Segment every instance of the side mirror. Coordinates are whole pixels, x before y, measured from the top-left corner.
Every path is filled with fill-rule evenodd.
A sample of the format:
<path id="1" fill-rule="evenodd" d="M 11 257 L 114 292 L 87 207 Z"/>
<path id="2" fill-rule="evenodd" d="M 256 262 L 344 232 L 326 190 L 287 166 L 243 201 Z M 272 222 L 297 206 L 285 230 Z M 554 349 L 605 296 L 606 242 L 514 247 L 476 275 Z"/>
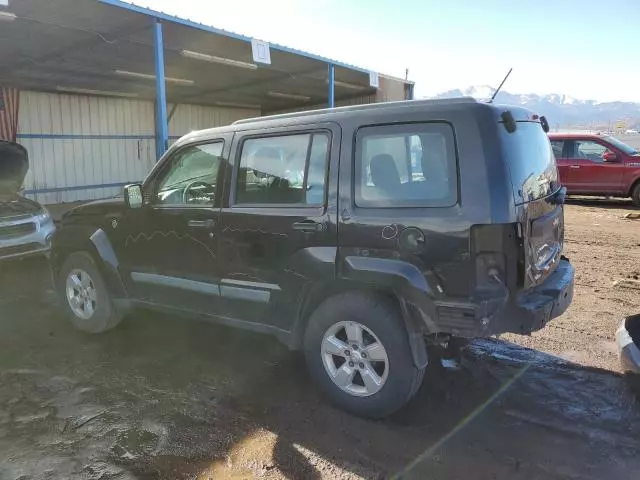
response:
<path id="1" fill-rule="evenodd" d="M 136 209 L 141 208 L 144 202 L 143 199 L 142 184 L 131 184 L 124 187 L 124 197 L 127 208 Z"/>
<path id="2" fill-rule="evenodd" d="M 603 153 L 602 158 L 605 162 L 616 162 L 618 159 L 618 155 L 614 152 L 607 150 L 607 151 Z"/>

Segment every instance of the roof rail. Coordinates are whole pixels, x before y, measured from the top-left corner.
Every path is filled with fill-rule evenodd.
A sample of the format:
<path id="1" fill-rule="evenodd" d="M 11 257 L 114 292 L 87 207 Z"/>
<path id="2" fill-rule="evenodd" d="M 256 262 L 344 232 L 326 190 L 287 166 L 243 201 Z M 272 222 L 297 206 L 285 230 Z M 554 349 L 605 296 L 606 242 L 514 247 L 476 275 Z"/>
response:
<path id="1" fill-rule="evenodd" d="M 458 98 L 432 99 L 420 100 L 407 100 L 391 102 L 383 102 L 348 106 L 332 108 L 326 108 L 294 112 L 242 119 L 233 122 L 233 125 L 240 125 L 269 120 L 278 120 L 282 119 L 303 117 L 315 115 L 360 111 L 391 108 L 406 106 L 423 106 L 427 107 L 432 106 L 453 104 L 478 103 L 473 97 L 460 97 Z"/>

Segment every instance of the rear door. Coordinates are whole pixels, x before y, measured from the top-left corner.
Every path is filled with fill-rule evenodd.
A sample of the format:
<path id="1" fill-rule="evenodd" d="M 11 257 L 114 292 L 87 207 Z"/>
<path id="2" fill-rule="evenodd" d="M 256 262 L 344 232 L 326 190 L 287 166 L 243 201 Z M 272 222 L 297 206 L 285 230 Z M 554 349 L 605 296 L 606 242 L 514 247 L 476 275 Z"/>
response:
<path id="1" fill-rule="evenodd" d="M 616 152 L 612 147 L 603 142 L 590 139 L 578 139 L 573 142 L 572 154 L 569 160 L 569 177 L 572 193 L 599 194 L 621 194 L 622 180 L 624 170 L 624 164 L 619 157 L 618 161 L 605 161 L 602 156 L 608 151 Z"/>
<path id="2" fill-rule="evenodd" d="M 236 134 L 232 152 L 233 172 L 228 181 L 231 187 L 222 212 L 219 242 L 221 269 L 220 289 L 224 315 L 242 321 L 270 326 L 282 330 L 289 330 L 296 314 L 302 294 L 315 277 L 329 281 L 335 276 L 335 253 L 337 238 L 335 205 L 327 205 L 327 182 L 330 159 L 339 157 L 340 128 L 333 124 L 316 124 L 295 128 L 240 132 Z"/>
<path id="3" fill-rule="evenodd" d="M 411 112 L 407 114 L 391 113 L 370 118 L 371 123 L 362 124 L 356 119 L 343 134 L 348 136 L 343 143 L 340 182 L 339 275 L 345 279 L 402 289 L 411 282 L 422 283 L 425 276 L 430 284 L 451 296 L 467 295 L 473 280 L 469 259 L 469 220 L 462 215 L 459 202 L 456 147 L 453 123 L 449 121 L 424 121 L 424 112 Z M 396 283 L 386 284 L 392 277 Z"/>

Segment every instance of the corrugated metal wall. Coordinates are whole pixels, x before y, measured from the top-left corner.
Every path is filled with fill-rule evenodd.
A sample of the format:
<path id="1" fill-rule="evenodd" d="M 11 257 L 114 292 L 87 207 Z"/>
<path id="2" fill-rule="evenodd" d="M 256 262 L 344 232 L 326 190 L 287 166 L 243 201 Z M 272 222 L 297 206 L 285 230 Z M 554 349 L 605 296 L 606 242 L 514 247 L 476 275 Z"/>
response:
<path id="1" fill-rule="evenodd" d="M 408 100 L 408 88 L 406 83 L 400 79 L 393 78 L 388 76 L 380 75 L 379 78 L 380 86 L 375 93 L 359 96 L 344 100 L 337 100 L 335 104 L 337 107 L 368 104 L 382 102 Z M 327 103 L 322 104 L 302 106 L 290 109 L 282 110 L 272 113 L 276 114 L 283 113 L 291 113 L 299 111 L 303 111 L 327 108 Z"/>
<path id="2" fill-rule="evenodd" d="M 19 141 L 30 151 L 30 169 L 25 181 L 26 195 L 44 204 L 79 201 L 103 198 L 119 194 L 124 184 L 143 179 L 156 161 L 155 148 L 154 102 L 131 99 L 22 91 L 19 118 Z M 191 131 L 229 124 L 239 119 L 258 116 L 262 113 L 255 110 L 180 104 L 173 112 L 169 124 L 170 142 Z M 404 82 L 381 76 L 378 93 L 337 102 L 338 106 L 402 99 L 405 94 Z M 325 105 L 294 109 L 324 108 Z M 173 111 L 173 105 L 168 105 L 168 111 Z"/>
<path id="3" fill-rule="evenodd" d="M 155 147 L 154 102 L 125 99 L 22 91 L 21 96 L 18 139 L 27 149 L 30 156 L 30 169 L 25 181 L 26 195 L 41 203 L 47 204 L 106 198 L 120 193 L 124 184 L 143 179 L 156 161 Z M 193 130 L 229 124 L 238 119 L 260 115 L 259 111 L 190 105 L 178 105 L 169 124 L 171 142 Z"/>
<path id="4" fill-rule="evenodd" d="M 240 109 L 203 106 L 188 104 L 179 104 L 175 110 L 169 122 L 169 134 L 172 142 L 191 131 L 227 125 L 241 119 L 260 116 L 260 110 Z M 168 108 L 169 113 L 173 110 L 173 105 L 169 103 Z"/>
<path id="5" fill-rule="evenodd" d="M 379 87 L 376 94 L 375 102 L 399 101 L 408 99 L 408 88 L 406 83 L 401 80 L 383 75 L 379 75 Z"/>
<path id="6" fill-rule="evenodd" d="M 335 105 L 337 107 L 376 103 L 376 97 L 375 93 L 370 95 L 365 95 L 342 100 L 336 100 Z M 327 102 L 322 104 L 310 105 L 304 105 L 290 109 L 280 110 L 274 112 L 270 112 L 267 114 L 276 114 L 293 113 L 303 111 L 315 110 L 320 109 L 324 109 L 328 107 Z"/>
<path id="7" fill-rule="evenodd" d="M 25 183 L 26 195 L 46 204 L 103 198 L 121 193 L 121 184 L 142 179 L 155 162 L 154 127 L 154 106 L 151 102 L 126 99 L 57 94 L 25 91 L 21 93 L 18 140 L 27 148 L 30 158 L 30 168 Z"/>

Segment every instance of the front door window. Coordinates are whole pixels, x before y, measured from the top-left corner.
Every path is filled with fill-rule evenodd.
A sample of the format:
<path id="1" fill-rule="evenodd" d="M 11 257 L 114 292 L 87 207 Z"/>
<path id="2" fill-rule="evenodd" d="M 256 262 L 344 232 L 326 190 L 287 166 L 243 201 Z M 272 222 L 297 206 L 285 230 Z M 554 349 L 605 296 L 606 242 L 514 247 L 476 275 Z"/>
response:
<path id="1" fill-rule="evenodd" d="M 215 196 L 223 146 L 222 142 L 186 147 L 183 151 L 178 153 L 168 167 L 161 175 L 151 202 L 156 205 L 212 205 Z"/>
<path id="2" fill-rule="evenodd" d="M 603 155 L 608 149 L 601 144 L 593 141 L 587 140 L 580 140 L 575 142 L 575 146 L 576 158 L 580 159 L 587 160 L 597 163 L 604 163 Z"/>

